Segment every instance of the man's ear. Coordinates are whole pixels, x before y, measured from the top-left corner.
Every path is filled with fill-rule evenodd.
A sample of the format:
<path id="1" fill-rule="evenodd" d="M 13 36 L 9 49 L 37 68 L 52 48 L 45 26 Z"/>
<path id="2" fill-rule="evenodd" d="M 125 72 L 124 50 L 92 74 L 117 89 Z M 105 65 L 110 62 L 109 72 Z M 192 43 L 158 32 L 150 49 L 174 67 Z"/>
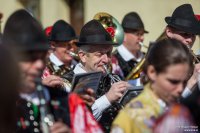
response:
<path id="1" fill-rule="evenodd" d="M 56 47 L 55 45 L 57 44 L 53 41 L 51 41 L 50 44 L 50 48 L 54 51 Z"/>
<path id="2" fill-rule="evenodd" d="M 78 52 L 79 59 L 80 57 L 80 61 L 84 64 L 86 61 L 86 56 L 87 56 L 85 52 L 81 50 Z"/>
<path id="3" fill-rule="evenodd" d="M 147 70 L 147 74 L 148 76 L 151 81 L 155 81 L 157 76 L 157 73 L 153 65 L 149 65 L 151 66 L 148 66 Z"/>
<path id="4" fill-rule="evenodd" d="M 174 34 L 172 29 L 171 28 L 167 26 L 165 30 L 167 37 L 172 38 L 173 33 Z"/>

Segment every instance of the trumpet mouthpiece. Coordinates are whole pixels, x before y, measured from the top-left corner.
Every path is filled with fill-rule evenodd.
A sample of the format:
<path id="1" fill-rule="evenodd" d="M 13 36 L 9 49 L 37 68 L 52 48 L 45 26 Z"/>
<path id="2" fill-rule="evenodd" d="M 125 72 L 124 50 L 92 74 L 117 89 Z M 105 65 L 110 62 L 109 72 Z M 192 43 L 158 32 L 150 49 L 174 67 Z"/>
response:
<path id="1" fill-rule="evenodd" d="M 77 54 L 73 52 L 69 52 L 70 56 L 74 57 L 78 57 L 78 55 Z"/>
<path id="2" fill-rule="evenodd" d="M 143 47 L 148 48 L 148 46 L 144 45 L 144 43 L 143 42 L 139 42 L 139 44 Z"/>
<path id="3" fill-rule="evenodd" d="M 139 42 L 140 45 L 143 46 L 144 46 L 143 42 Z"/>

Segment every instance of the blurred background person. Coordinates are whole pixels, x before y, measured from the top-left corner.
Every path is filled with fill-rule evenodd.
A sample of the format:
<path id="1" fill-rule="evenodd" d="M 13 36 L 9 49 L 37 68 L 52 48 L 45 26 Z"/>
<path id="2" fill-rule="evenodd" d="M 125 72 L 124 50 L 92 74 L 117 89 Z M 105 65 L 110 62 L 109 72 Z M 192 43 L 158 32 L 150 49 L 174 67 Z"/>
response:
<path id="1" fill-rule="evenodd" d="M 136 12 L 131 12 L 127 14 L 123 17 L 122 24 L 121 24 L 123 28 L 124 32 L 124 40 L 122 45 L 121 45 L 114 51 L 112 59 L 113 73 L 120 75 L 123 78 L 127 77 L 128 75 L 131 71 L 137 64 L 139 62 L 144 58 L 144 54 L 141 50 L 142 45 L 143 47 L 144 35 L 146 33 L 148 33 L 145 28 L 141 18 L 140 17 Z M 140 84 L 140 80 L 136 80 L 134 84 L 139 86 Z M 119 64 L 119 68 L 118 66 Z"/>
<path id="2" fill-rule="evenodd" d="M 9 18 L 6 24 L 3 36 L 3 43 L 11 48 L 15 48 L 15 52 L 20 56 L 18 62 L 19 67 L 21 73 L 20 78 L 22 81 L 19 88 L 18 87 L 19 95 L 16 104 L 16 113 L 17 117 L 16 122 L 16 126 L 17 128 L 15 132 L 23 133 L 44 132 L 46 130 L 52 133 L 66 133 L 70 132 L 69 125 L 69 113 L 67 109 L 67 100 L 65 99 L 65 107 L 60 101 L 60 105 L 56 109 L 52 103 L 52 97 L 50 97 L 50 93 L 47 89 L 43 87 L 41 91 L 42 96 L 45 103 L 41 104 L 41 94 L 39 97 L 38 83 L 36 83 L 36 79 L 40 77 L 45 65 L 45 60 L 48 48 L 47 40 L 40 24 L 25 10 L 18 10 L 12 14 Z M 45 120 L 42 118 L 48 118 L 49 122 L 45 123 Z M 63 112 L 62 116 L 58 113 L 59 111 Z M 44 112 L 42 112 L 41 107 L 44 107 Z M 65 108 L 65 110 L 61 109 L 61 106 Z M 42 125 L 47 125 L 47 129 Z M 55 121 L 50 118 L 54 117 Z M 48 123 L 51 122 L 51 124 Z"/>
<path id="3" fill-rule="evenodd" d="M 4 44 L 0 44 L 0 60 L 2 63 L 0 66 L 0 83 L 1 87 L 0 92 L 0 103 L 1 107 L 0 112 L 0 132 L 5 133 L 12 133 L 16 131 L 16 121 L 15 123 L 16 117 L 16 102 L 18 95 L 18 91 L 17 91 L 20 85 L 20 74 L 19 69 L 17 64 L 16 59 L 12 51 L 12 48 L 9 48 L 2 45 Z"/>
<path id="4" fill-rule="evenodd" d="M 184 88 L 190 73 L 191 73 L 193 65 L 190 54 L 187 47 L 180 42 L 176 40 L 170 39 L 165 39 L 155 43 L 151 46 L 148 54 L 146 60 L 144 67 L 144 71 L 150 81 L 145 85 L 142 93 L 137 97 L 129 102 L 124 109 L 120 111 L 120 112 L 114 121 L 112 127 L 112 133 L 119 132 L 123 133 L 142 132 L 152 132 L 152 128 L 156 119 L 165 112 L 168 107 L 169 106 L 174 103 L 179 99 Z"/>
<path id="5" fill-rule="evenodd" d="M 185 107 L 179 104 L 175 104 L 171 106 L 170 106 L 168 110 L 162 115 L 161 116 L 161 117 L 157 119 L 153 128 L 153 133 L 163 133 L 163 130 L 166 133 L 181 133 L 190 132 L 197 133 L 199 131 L 198 126 L 194 123 L 193 118 L 188 108 Z"/>

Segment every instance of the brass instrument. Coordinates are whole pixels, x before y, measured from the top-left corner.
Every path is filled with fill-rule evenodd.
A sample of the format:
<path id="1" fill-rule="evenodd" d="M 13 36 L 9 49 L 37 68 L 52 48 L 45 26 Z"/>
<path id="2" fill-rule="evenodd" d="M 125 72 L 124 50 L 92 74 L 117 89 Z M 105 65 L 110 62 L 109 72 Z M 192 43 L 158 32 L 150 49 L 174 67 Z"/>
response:
<path id="1" fill-rule="evenodd" d="M 193 50 L 191 49 L 189 45 L 187 45 L 187 46 L 189 50 L 189 51 L 193 57 L 194 59 L 193 63 L 194 61 L 194 64 L 199 63 L 200 63 L 199 56 L 194 54 Z"/>
<path id="2" fill-rule="evenodd" d="M 117 75 L 112 75 L 111 70 L 110 71 L 111 67 L 110 66 L 110 70 L 108 66 L 104 64 L 103 66 L 105 71 L 106 71 L 106 73 L 109 77 L 111 80 L 111 85 L 116 82 L 117 82 L 121 81 L 120 77 Z"/>
<path id="3" fill-rule="evenodd" d="M 144 57 L 131 71 L 125 78 L 125 80 L 131 80 L 132 78 L 132 80 L 140 77 L 140 74 L 143 70 L 143 68 L 146 58 Z M 145 46 L 147 49 L 148 47 L 144 45 L 143 44 L 141 41 L 140 44 L 141 46 Z"/>
<path id="4" fill-rule="evenodd" d="M 118 21 L 112 16 L 110 14 L 103 12 L 99 12 L 101 13 L 97 13 L 94 17 L 94 19 L 99 21 L 103 26 L 106 30 L 111 36 L 113 40 L 113 42 L 118 43 L 119 45 L 123 43 L 124 37 L 124 32 L 122 27 Z"/>
<path id="5" fill-rule="evenodd" d="M 77 56 L 79 55 L 73 52 L 69 52 L 69 53 L 74 59 L 79 60 L 80 60 L 79 56 Z"/>
<path id="6" fill-rule="evenodd" d="M 58 76 L 62 78 L 64 84 L 63 87 L 66 91 L 70 91 L 71 89 L 71 83 L 66 79 L 61 77 L 63 76 L 63 75 L 70 71 L 70 68 L 63 66 L 65 65 L 61 66 L 56 66 L 53 64 L 54 63 L 49 60 L 51 59 L 48 59 L 47 64 L 48 65 L 46 65 L 48 69 L 49 69 L 51 74 L 54 75 Z"/>
<path id="7" fill-rule="evenodd" d="M 36 85 L 37 92 L 40 102 L 39 111 L 40 109 L 40 123 L 41 129 L 43 133 L 48 133 L 50 132 L 50 128 L 49 130 L 50 126 L 52 126 L 53 125 L 55 121 L 53 115 L 52 115 L 48 106 L 47 103 L 45 96 L 44 90 L 40 79 L 36 79 L 37 87 Z"/>
<path id="8" fill-rule="evenodd" d="M 125 78 L 125 80 L 135 79 L 140 77 L 140 73 L 141 73 L 143 69 L 143 65 L 144 65 L 146 59 L 144 57 L 131 71 Z"/>

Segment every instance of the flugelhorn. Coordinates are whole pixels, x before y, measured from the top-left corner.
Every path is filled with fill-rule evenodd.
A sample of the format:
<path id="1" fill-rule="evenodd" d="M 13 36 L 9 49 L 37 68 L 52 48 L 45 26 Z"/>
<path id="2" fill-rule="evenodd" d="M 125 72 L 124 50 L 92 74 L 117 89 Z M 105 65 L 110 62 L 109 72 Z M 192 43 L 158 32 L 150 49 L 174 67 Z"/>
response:
<path id="1" fill-rule="evenodd" d="M 97 13 L 94 17 L 95 20 L 99 21 L 110 35 L 111 35 L 113 42 L 118 43 L 119 45 L 123 43 L 124 37 L 124 32 L 122 27 L 118 21 L 112 16 L 109 14 L 105 12 L 101 12 Z"/>

